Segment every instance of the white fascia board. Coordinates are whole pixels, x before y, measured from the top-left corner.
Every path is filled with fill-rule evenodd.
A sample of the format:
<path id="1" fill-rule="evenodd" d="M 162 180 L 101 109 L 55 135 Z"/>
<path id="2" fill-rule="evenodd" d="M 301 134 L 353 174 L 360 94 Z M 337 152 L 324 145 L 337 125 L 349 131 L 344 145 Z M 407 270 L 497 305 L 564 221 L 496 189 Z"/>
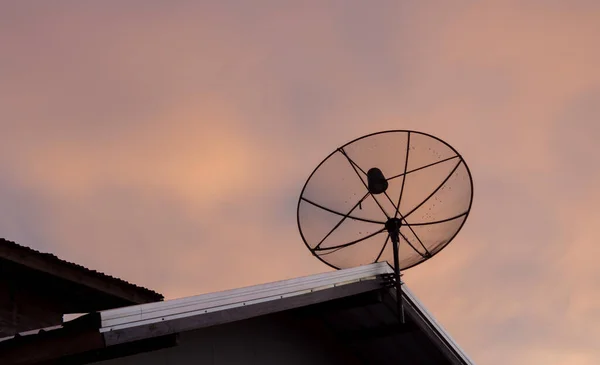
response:
<path id="1" fill-rule="evenodd" d="M 382 262 L 349 269 L 335 271 L 249 287 L 189 297 L 114 309 L 100 312 L 102 325 L 101 332 L 116 330 L 191 316 L 259 303 L 307 293 L 363 280 L 374 279 L 379 275 L 394 273 L 387 263 Z"/>

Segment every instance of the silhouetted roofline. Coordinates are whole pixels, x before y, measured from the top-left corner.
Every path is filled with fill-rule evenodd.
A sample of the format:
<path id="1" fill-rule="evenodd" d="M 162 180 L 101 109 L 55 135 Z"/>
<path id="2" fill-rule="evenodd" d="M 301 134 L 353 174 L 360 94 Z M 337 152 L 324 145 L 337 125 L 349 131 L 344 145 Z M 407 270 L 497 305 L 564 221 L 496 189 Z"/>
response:
<path id="1" fill-rule="evenodd" d="M 386 262 L 237 289 L 159 302 L 131 306 L 82 315 L 69 321 L 72 315 L 65 315 L 62 326 L 42 332 L 31 331 L 20 336 L 0 340 L 0 353 L 28 364 L 71 356 L 87 356 L 97 360 L 99 356 L 108 359 L 177 345 L 177 334 L 277 313 L 304 310 L 311 313 L 322 311 L 322 315 L 326 315 L 325 305 L 333 304 L 333 313 L 339 313 L 338 305 L 343 301 L 360 319 L 355 326 L 356 330 L 346 334 L 359 341 L 366 339 L 365 351 L 370 353 L 388 351 L 389 359 L 398 358 L 398 347 L 411 350 L 413 354 L 404 353 L 399 357 L 416 356 L 423 363 L 466 365 L 474 364 L 438 323 L 433 318 L 404 284 L 402 297 L 407 320 L 406 324 L 398 324 L 395 309 L 395 290 L 391 287 L 393 270 Z M 370 298 L 368 303 L 354 298 L 365 298 L 365 294 Z M 387 316 L 385 323 L 379 322 Z M 32 352 L 33 347 L 41 350 Z M 362 328 L 367 322 L 369 328 Z"/>
<path id="2" fill-rule="evenodd" d="M 8 240 L 0 238 L 0 260 L 6 260 L 26 267 L 30 269 L 35 270 L 73 282 L 122 299 L 134 304 L 140 304 L 161 301 L 164 299 L 163 295 L 152 290 L 133 284 L 121 279 L 92 270 L 80 265 L 63 260 L 52 254 L 40 252 L 28 247 L 23 246 Z"/>

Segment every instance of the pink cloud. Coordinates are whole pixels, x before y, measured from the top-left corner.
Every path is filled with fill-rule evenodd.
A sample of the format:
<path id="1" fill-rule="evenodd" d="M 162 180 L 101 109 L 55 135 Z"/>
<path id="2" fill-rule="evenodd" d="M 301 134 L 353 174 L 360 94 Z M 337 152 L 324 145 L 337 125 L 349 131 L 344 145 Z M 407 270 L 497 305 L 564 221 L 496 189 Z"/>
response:
<path id="1" fill-rule="evenodd" d="M 532 2 L 436 3 L 383 8 L 338 7 L 315 4 L 237 8 L 213 4 L 146 5 L 143 9 L 131 6 L 7 7 L 0 11 L 0 41 L 7 46 L 0 61 L 0 165 L 5 173 L 0 179 L 0 198 L 7 203 L 0 222 L 0 235 L 54 252 L 60 256 L 161 291 L 172 298 L 329 270 L 307 252 L 295 227 L 295 202 L 305 179 L 320 160 L 338 146 L 360 135 L 384 129 L 417 129 L 446 139 L 463 154 L 475 178 L 475 199 L 472 214 L 456 240 L 431 261 L 406 272 L 407 283 L 476 361 L 483 363 L 592 363 L 600 354 L 585 334 L 594 333 L 599 317 L 595 232 L 598 173 L 589 172 L 595 164 L 598 114 L 593 95 L 583 107 L 577 104 L 600 85 L 597 7 L 581 5 L 536 5 Z"/>

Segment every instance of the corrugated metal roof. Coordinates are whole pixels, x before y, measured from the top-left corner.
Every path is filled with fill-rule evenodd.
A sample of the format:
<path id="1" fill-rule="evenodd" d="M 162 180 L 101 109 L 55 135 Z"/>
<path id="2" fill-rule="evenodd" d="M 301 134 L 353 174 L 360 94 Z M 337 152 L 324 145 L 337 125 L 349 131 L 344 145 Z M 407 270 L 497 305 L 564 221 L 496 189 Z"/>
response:
<path id="1" fill-rule="evenodd" d="M 67 266 L 97 277 L 107 281 L 126 285 L 137 291 L 153 297 L 158 301 L 164 299 L 163 295 L 150 289 L 131 283 L 119 278 L 114 277 L 92 269 L 90 269 L 78 264 L 63 260 L 52 254 L 41 252 L 25 246 L 20 245 L 12 241 L 7 240 L 3 238 L 0 238 L 0 246 L 4 246 L 10 250 L 26 252 L 30 254 L 33 254 L 55 265 Z"/>

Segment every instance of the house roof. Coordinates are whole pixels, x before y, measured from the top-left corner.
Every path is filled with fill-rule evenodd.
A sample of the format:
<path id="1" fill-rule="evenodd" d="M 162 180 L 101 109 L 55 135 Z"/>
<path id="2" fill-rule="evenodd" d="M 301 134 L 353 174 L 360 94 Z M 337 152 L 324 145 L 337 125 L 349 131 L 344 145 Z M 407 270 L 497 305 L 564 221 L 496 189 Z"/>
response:
<path id="1" fill-rule="evenodd" d="M 393 270 L 385 262 L 364 266 L 243 288 L 154 303 L 143 304 L 91 313 L 69 321 L 67 315 L 62 326 L 0 340 L 0 356 L 10 356 L 14 359 L 20 359 L 22 364 L 33 364 L 38 360 L 93 351 L 95 357 L 104 350 L 129 348 L 130 355 L 132 346 L 137 346 L 137 351 L 148 351 L 148 345 L 152 348 L 177 345 L 173 337 L 181 333 L 248 319 L 280 313 L 302 313 L 309 316 L 319 313 L 319 319 L 327 322 L 327 326 L 339 336 L 353 343 L 352 347 L 363 355 L 373 359 L 380 359 L 377 363 L 393 363 L 401 356 L 416 363 L 441 365 L 446 364 L 469 365 L 473 363 L 404 284 L 402 301 L 406 315 L 406 323 L 399 324 L 396 310 L 395 291 L 391 289 Z M 87 338 L 86 343 L 82 342 L 81 337 Z"/>
<path id="2" fill-rule="evenodd" d="M 23 246 L 8 240 L 0 238 L 0 261 L 4 260 L 12 262 L 16 264 L 79 284 L 122 299 L 132 304 L 136 304 L 160 301 L 164 299 L 162 295 L 154 291 L 102 273 L 71 262 L 63 260 L 52 254 L 40 252 L 28 247 Z"/>

